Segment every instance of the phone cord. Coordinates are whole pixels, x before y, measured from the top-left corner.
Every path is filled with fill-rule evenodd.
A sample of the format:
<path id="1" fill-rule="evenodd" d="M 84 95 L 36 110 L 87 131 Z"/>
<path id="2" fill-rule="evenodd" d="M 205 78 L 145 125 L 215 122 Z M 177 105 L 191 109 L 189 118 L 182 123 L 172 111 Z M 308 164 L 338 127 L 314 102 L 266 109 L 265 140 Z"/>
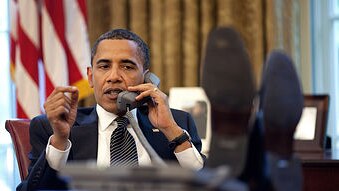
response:
<path id="1" fill-rule="evenodd" d="M 126 115 L 129 120 L 132 127 L 141 143 L 146 150 L 149 155 L 152 162 L 153 163 L 157 166 L 165 167 L 167 166 L 163 159 L 157 154 L 153 148 L 149 143 L 142 132 L 134 118 L 132 113 L 130 112 L 128 108 L 127 108 L 128 110 L 126 114 Z"/>

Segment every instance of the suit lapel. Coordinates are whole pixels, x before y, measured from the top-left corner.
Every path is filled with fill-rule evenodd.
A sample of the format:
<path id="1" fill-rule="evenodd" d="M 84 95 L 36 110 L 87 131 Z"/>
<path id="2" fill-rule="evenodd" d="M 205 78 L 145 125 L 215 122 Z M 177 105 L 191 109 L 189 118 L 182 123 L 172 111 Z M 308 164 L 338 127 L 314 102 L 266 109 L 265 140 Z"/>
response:
<path id="1" fill-rule="evenodd" d="M 98 136 L 98 118 L 95 107 L 90 109 L 79 110 L 75 124 L 72 128 L 70 138 L 72 142 L 72 152 L 71 152 L 73 160 L 97 160 Z"/>
<path id="2" fill-rule="evenodd" d="M 160 157 L 166 160 L 169 159 L 175 159 L 174 153 L 170 151 L 168 145 L 168 141 L 164 134 L 162 132 L 158 131 L 153 131 L 154 127 L 153 126 L 149 120 L 148 115 L 148 108 L 146 107 L 139 107 L 137 111 L 137 116 L 139 125 L 144 135 L 150 144 Z"/>

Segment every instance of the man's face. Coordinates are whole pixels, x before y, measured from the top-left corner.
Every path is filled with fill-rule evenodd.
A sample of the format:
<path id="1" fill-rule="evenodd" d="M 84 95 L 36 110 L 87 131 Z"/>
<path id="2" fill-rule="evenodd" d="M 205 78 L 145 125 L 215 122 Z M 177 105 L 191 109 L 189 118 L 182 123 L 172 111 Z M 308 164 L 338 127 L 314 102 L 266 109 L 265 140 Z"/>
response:
<path id="1" fill-rule="evenodd" d="M 90 85 L 94 90 L 94 93 L 97 103 L 107 111 L 117 114 L 117 97 L 120 92 L 127 89 L 127 87 L 137 85 L 143 83 L 144 79 L 143 61 L 137 50 L 137 45 L 135 42 L 128 40 L 112 40 L 108 39 L 100 42 L 97 48 L 97 51 L 93 58 L 92 66 L 87 69 L 88 80 Z"/>

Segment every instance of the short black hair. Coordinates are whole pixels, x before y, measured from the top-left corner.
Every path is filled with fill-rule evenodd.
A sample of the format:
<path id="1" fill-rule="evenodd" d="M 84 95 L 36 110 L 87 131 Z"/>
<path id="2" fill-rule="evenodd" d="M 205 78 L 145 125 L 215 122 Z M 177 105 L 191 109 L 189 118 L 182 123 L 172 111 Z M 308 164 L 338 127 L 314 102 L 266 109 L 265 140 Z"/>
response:
<path id="1" fill-rule="evenodd" d="M 93 65 L 93 57 L 95 56 L 99 43 L 103 40 L 109 39 L 114 40 L 114 39 L 121 40 L 129 40 L 133 41 L 137 44 L 138 48 L 138 54 L 140 55 L 144 62 L 144 70 L 149 69 L 150 65 L 150 53 L 148 45 L 137 35 L 134 33 L 126 29 L 114 29 L 103 34 L 96 40 L 92 48 L 91 53 L 91 65 Z"/>

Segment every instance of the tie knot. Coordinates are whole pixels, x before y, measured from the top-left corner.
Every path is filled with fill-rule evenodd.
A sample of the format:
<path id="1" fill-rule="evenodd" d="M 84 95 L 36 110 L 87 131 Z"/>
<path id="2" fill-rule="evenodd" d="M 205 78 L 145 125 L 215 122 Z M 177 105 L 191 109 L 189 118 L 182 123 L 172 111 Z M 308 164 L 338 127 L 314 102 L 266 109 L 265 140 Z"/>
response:
<path id="1" fill-rule="evenodd" d="M 120 127 L 125 127 L 129 124 L 129 120 L 125 117 L 122 117 L 120 116 L 116 118 L 115 120 L 117 123 L 119 128 Z"/>

